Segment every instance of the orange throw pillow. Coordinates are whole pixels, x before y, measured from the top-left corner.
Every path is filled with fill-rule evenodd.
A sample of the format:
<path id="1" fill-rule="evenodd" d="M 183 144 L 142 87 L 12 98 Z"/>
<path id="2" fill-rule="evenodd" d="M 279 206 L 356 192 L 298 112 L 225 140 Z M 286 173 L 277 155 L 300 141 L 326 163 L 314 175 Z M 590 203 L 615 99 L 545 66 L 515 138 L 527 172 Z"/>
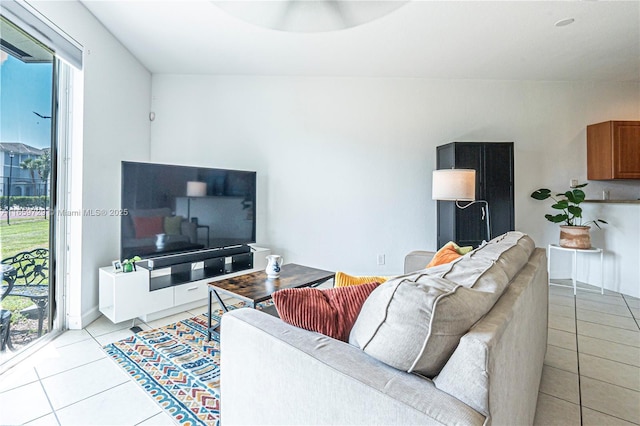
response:
<path id="1" fill-rule="evenodd" d="M 289 324 L 308 330 L 318 332 L 333 338 L 347 342 L 350 332 L 365 301 L 369 295 L 380 283 L 375 282 L 366 284 L 346 287 L 325 289 L 305 288 L 295 288 L 283 289 L 273 293 L 272 297 L 280 318 Z"/>
<path id="2" fill-rule="evenodd" d="M 462 256 L 456 249 L 455 245 L 451 243 L 448 243 L 439 250 L 436 253 L 433 258 L 426 267 L 427 268 L 452 262 Z"/>

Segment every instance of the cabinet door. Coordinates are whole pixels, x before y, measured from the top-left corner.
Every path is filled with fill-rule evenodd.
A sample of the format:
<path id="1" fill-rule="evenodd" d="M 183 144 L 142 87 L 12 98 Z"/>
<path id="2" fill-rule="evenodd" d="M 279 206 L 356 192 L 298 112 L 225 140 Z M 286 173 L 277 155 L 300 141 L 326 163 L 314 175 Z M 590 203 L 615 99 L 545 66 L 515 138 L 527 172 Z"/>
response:
<path id="1" fill-rule="evenodd" d="M 623 179 L 636 179 L 640 178 L 640 123 L 636 122 L 614 122 L 613 131 L 614 172 L 614 178 Z"/>
<path id="2" fill-rule="evenodd" d="M 463 209 L 455 208 L 456 224 L 456 236 L 455 241 L 462 246 L 466 246 L 470 245 L 477 247 L 486 237 L 486 224 L 482 218 L 482 204 L 478 203 Z M 465 169 L 472 169 L 476 170 L 476 199 L 483 199 L 484 175 L 484 144 L 480 143 L 460 143 L 456 145 L 456 168 Z M 463 206 L 467 204 L 466 202 L 458 203 Z"/>
<path id="3" fill-rule="evenodd" d="M 484 151 L 483 198 L 489 203 L 491 231 L 491 239 L 506 232 L 514 230 L 514 185 L 513 178 L 514 174 L 513 165 L 513 145 L 505 143 L 486 143 Z"/>
<path id="4" fill-rule="evenodd" d="M 456 211 L 455 203 L 450 201 L 437 201 L 437 247 L 438 249 L 448 242 L 456 240 Z M 456 167 L 455 158 L 455 142 L 449 144 L 437 147 L 437 164 L 436 169 L 448 169 Z"/>

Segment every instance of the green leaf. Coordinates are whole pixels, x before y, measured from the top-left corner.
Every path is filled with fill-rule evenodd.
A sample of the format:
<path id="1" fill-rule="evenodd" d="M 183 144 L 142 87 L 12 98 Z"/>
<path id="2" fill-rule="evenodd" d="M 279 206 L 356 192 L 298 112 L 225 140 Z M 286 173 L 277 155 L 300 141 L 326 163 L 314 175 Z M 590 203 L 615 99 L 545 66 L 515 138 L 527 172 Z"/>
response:
<path id="1" fill-rule="evenodd" d="M 582 203 L 585 199 L 585 194 L 582 190 L 578 189 L 575 189 L 572 191 L 574 199 L 575 200 L 574 203 L 578 204 Z"/>
<path id="2" fill-rule="evenodd" d="M 568 208 L 569 206 L 568 202 L 565 200 L 560 200 L 560 201 L 556 203 L 551 206 L 552 208 L 560 210 L 564 210 Z"/>
<path id="3" fill-rule="evenodd" d="M 587 183 L 583 183 L 585 184 L 581 184 L 574 186 L 574 189 L 586 187 L 589 184 Z"/>
<path id="4" fill-rule="evenodd" d="M 552 215 L 548 214 L 544 217 L 548 220 L 554 223 L 560 223 L 568 220 L 568 216 L 565 214 Z"/>
<path id="5" fill-rule="evenodd" d="M 550 197 L 551 190 L 543 188 L 535 191 L 531 194 L 531 197 L 538 200 L 544 200 Z"/>
<path id="6" fill-rule="evenodd" d="M 580 207 L 576 206 L 569 206 L 567 211 L 575 217 L 582 217 L 582 210 Z"/>

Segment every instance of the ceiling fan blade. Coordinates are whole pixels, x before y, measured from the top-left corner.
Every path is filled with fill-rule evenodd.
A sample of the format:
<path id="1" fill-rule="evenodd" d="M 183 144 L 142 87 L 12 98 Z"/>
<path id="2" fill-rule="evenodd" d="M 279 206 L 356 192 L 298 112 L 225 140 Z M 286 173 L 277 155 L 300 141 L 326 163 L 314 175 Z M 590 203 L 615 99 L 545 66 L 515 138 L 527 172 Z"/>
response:
<path id="1" fill-rule="evenodd" d="M 277 30 L 293 32 L 321 32 L 345 29 L 366 23 L 381 17 L 406 4 L 409 0 L 352 1 L 344 0 L 316 0 L 312 1 L 296 0 L 240 1 L 222 1 L 212 0 L 211 2 L 229 14 L 252 24 Z"/>

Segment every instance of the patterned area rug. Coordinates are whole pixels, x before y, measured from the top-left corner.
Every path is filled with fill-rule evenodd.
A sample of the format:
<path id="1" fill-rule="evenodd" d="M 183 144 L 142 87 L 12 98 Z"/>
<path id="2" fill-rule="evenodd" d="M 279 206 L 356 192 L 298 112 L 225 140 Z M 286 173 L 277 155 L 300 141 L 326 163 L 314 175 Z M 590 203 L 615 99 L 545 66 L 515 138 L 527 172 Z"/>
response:
<path id="1" fill-rule="evenodd" d="M 128 338 L 105 346 L 104 350 L 146 391 L 150 394 L 159 405 L 181 425 L 220 425 L 220 400 L 219 393 L 220 359 L 219 342 L 217 336 L 210 342 L 206 342 L 207 314 L 202 315 L 156 329 L 140 332 Z M 213 311 L 214 320 L 219 321 L 223 310 Z M 232 309 L 244 307 L 244 301 L 228 307 Z"/>

